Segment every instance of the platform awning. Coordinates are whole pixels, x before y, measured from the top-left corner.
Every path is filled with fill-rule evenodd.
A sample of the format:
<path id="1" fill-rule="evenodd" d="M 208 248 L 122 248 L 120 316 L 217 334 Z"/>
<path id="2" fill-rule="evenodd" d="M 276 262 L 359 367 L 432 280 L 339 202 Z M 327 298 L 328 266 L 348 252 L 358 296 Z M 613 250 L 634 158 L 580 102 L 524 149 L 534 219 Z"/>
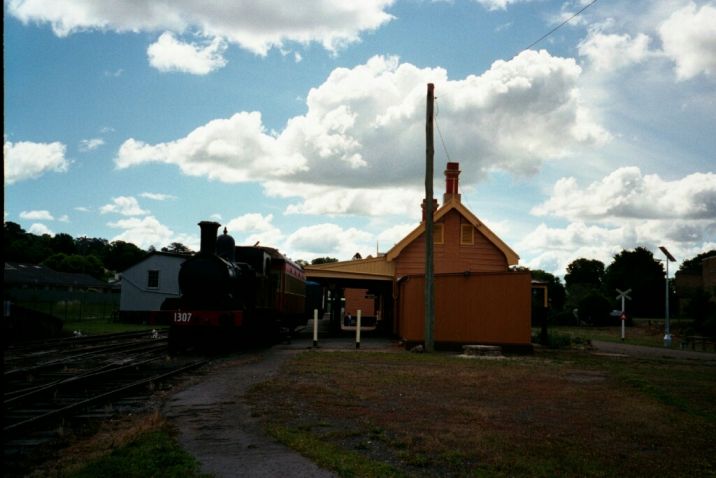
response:
<path id="1" fill-rule="evenodd" d="M 304 269 L 307 280 L 315 281 L 321 283 L 333 283 L 338 284 L 344 287 L 367 287 L 378 282 L 392 282 L 394 279 L 394 263 L 388 263 L 383 256 L 379 257 L 306 266 Z"/>

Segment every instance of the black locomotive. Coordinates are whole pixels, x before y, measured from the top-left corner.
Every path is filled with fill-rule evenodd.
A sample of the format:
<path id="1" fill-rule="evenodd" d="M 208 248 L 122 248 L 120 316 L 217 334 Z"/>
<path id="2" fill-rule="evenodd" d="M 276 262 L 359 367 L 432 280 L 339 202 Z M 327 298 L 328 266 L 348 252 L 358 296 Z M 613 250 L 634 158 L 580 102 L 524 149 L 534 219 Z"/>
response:
<path id="1" fill-rule="evenodd" d="M 220 341 L 231 343 L 292 333 L 298 326 L 305 325 L 311 305 L 306 303 L 306 282 L 303 268 L 292 262 L 275 249 L 261 246 L 237 246 L 225 227 L 223 235 L 216 237 L 220 223 L 203 221 L 199 223 L 201 230 L 201 240 L 200 251 L 183 263 L 180 269 L 178 279 L 182 297 L 165 300 L 162 306 L 170 324 L 170 347 L 176 350 L 206 341 L 212 345 Z"/>

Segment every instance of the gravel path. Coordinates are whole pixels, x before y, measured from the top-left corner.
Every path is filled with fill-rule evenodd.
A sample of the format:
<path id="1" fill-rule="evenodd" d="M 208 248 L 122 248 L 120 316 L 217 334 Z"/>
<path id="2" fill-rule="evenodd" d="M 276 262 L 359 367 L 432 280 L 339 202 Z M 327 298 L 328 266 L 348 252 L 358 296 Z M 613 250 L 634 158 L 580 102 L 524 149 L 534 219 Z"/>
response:
<path id="1" fill-rule="evenodd" d="M 252 415 L 244 397 L 250 387 L 266 380 L 278 370 L 283 362 L 296 351 L 276 347 L 254 357 L 242 356 L 220 364 L 215 370 L 210 371 L 204 380 L 185 389 L 171 397 L 164 406 L 163 413 L 180 431 L 179 443 L 202 464 L 201 471 L 218 477 L 295 477 L 318 478 L 335 476 L 292 450 L 276 442 L 262 432 L 260 425 Z"/>

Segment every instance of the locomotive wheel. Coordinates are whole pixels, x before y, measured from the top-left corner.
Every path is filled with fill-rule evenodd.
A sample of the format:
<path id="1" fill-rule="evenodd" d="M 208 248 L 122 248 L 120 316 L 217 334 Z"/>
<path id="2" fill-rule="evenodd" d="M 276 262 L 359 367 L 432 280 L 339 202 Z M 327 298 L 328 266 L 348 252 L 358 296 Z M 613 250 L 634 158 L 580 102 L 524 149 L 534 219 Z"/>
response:
<path id="1" fill-rule="evenodd" d="M 168 346 L 170 355 L 177 355 L 184 351 L 187 345 L 186 334 L 182 331 L 172 326 L 169 331 L 168 338 Z"/>

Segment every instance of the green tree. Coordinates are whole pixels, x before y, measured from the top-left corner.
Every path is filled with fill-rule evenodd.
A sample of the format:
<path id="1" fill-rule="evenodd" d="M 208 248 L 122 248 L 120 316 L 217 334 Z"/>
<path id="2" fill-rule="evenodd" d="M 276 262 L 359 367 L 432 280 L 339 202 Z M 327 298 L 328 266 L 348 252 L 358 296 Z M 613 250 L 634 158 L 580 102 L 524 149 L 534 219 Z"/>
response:
<path id="1" fill-rule="evenodd" d="M 566 268 L 565 281 L 567 287 L 573 286 L 577 284 L 587 286 L 592 289 L 601 289 L 605 270 L 605 265 L 601 261 L 592 259 L 580 258 L 571 262 Z"/>
<path id="2" fill-rule="evenodd" d="M 600 261 L 592 259 L 580 258 L 573 261 L 567 266 L 565 275 L 566 291 L 567 296 L 566 303 L 568 309 L 579 309 L 584 299 L 602 293 L 603 281 L 605 270 L 604 264 Z M 579 318 L 584 321 L 587 320 Z"/>
<path id="3" fill-rule="evenodd" d="M 17 224 L 9 221 L 4 223 L 4 232 L 3 237 L 4 255 L 5 261 L 12 262 L 38 264 L 48 257 L 52 254 L 52 249 L 50 243 L 52 237 L 47 234 L 40 236 L 28 233 Z"/>
<path id="4" fill-rule="evenodd" d="M 70 254 L 58 253 L 51 256 L 42 262 L 42 264 L 54 270 L 61 272 L 78 273 L 82 273 L 90 275 L 100 280 L 105 280 L 105 270 L 103 264 L 97 257 L 92 255 L 86 256 L 75 254 Z"/>
<path id="5" fill-rule="evenodd" d="M 642 247 L 638 247 L 632 251 L 624 250 L 614 256 L 613 262 L 606 268 L 604 279 L 605 291 L 610 296 L 615 293 L 617 288 L 623 290 L 631 289 L 632 300 L 628 306 L 632 316 L 649 317 L 661 317 L 664 313 L 664 293 L 665 273 L 662 264 L 654 259 L 652 252 Z"/>
<path id="6" fill-rule="evenodd" d="M 146 257 L 146 252 L 135 245 L 124 241 L 113 241 L 109 246 L 108 256 L 105 261 L 105 264 L 108 270 L 120 272 L 135 264 Z"/>
<path id="7" fill-rule="evenodd" d="M 716 336 L 716 302 L 713 301 L 711 295 L 702 289 L 698 289 L 686 307 L 686 314 L 693 319 L 693 328 L 696 333 L 710 336 L 712 337 Z"/>
<path id="8" fill-rule="evenodd" d="M 609 314 L 612 308 L 610 300 L 603 294 L 596 290 L 594 290 L 581 298 L 577 305 L 579 319 L 586 324 L 598 326 L 609 324 L 610 320 Z"/>
<path id="9" fill-rule="evenodd" d="M 51 238 L 50 243 L 53 253 L 75 254 L 77 252 L 76 247 L 75 241 L 70 234 L 63 233 L 59 233 Z"/>
<path id="10" fill-rule="evenodd" d="M 320 258 L 316 258 L 311 261 L 311 264 L 315 265 L 320 264 L 331 263 L 338 262 L 338 259 L 329 257 L 318 257 Z"/>
<path id="11" fill-rule="evenodd" d="M 716 256 L 716 250 L 710 250 L 710 251 L 698 254 L 698 255 L 688 260 L 684 260 L 681 264 L 679 268 L 679 272 L 690 274 L 702 274 L 702 261 L 706 258 L 713 256 Z"/>
<path id="12" fill-rule="evenodd" d="M 104 263 L 109 253 L 109 241 L 101 238 L 89 238 L 84 236 L 75 239 L 75 247 L 78 254 L 87 256 L 92 255 L 96 257 Z"/>
<path id="13" fill-rule="evenodd" d="M 194 253 L 191 249 L 183 244 L 178 242 L 172 242 L 169 246 L 163 247 L 160 251 L 165 252 L 180 254 L 184 254 L 188 255 Z"/>

